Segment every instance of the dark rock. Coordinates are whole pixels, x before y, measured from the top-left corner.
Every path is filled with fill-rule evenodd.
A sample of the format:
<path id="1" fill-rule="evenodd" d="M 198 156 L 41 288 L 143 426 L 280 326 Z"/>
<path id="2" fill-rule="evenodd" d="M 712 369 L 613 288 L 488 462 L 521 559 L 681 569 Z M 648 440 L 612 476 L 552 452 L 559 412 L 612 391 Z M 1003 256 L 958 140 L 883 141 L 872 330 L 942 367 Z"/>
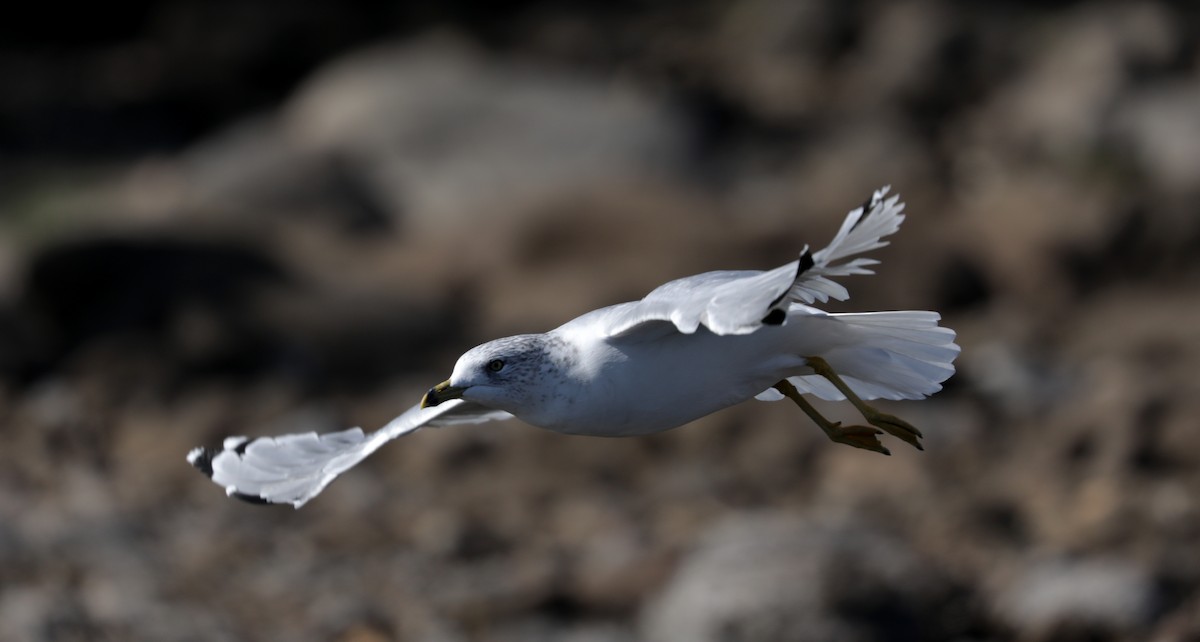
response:
<path id="1" fill-rule="evenodd" d="M 969 601 L 968 594 L 955 588 L 933 560 L 926 559 L 902 540 L 859 523 L 842 519 L 803 518 L 766 513 L 731 517 L 704 535 L 697 548 L 683 560 L 678 571 L 643 616 L 643 630 L 647 640 L 738 641 L 797 640 L 900 640 L 949 639 L 965 621 L 942 617 L 952 609 L 962 609 Z"/>
<path id="2" fill-rule="evenodd" d="M 167 344 L 175 323 L 188 311 L 198 310 L 216 326 L 214 330 L 223 341 L 217 352 L 208 354 L 209 366 L 236 371 L 254 367 L 255 355 L 269 349 L 268 341 L 250 318 L 246 304 L 257 288 L 284 283 L 287 279 L 283 269 L 262 252 L 238 244 L 163 237 L 116 237 L 74 241 L 52 246 L 32 259 L 22 296 L 24 308 L 36 318 L 50 348 L 42 367 L 53 368 L 57 363 L 88 344 L 102 338 L 136 337 L 160 348 Z"/>
<path id="3" fill-rule="evenodd" d="M 1156 588 L 1146 570 L 1139 565 L 1115 559 L 1092 559 L 1074 560 L 1059 559 L 1029 563 L 995 599 L 1000 613 L 1017 631 L 1036 639 L 1121 639 L 1145 630 L 1156 608 Z"/>

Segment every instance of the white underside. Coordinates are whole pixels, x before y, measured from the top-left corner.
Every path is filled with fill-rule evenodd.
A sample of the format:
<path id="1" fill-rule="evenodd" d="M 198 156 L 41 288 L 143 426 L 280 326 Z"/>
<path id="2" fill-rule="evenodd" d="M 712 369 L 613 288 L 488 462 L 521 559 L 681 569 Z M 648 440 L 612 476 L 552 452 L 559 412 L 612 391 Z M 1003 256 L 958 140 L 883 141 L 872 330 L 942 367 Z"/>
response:
<path id="1" fill-rule="evenodd" d="M 717 335 L 702 328 L 691 334 L 673 333 L 647 341 L 601 341 L 581 347 L 593 369 L 583 375 L 573 396 L 568 392 L 568 403 L 547 404 L 531 414 L 513 413 L 529 423 L 560 432 L 601 436 L 623 436 L 648 434 L 674 428 L 721 409 L 757 397 L 766 401 L 782 397 L 771 386 L 786 378 L 801 391 L 831 401 L 845 397 L 808 367 L 805 357 L 816 356 L 825 359 L 856 393 L 864 399 L 920 399 L 941 389 L 941 383 L 954 372 L 952 362 L 959 352 L 953 331 L 936 325 L 940 316 L 932 312 L 910 311 L 831 315 L 799 304 L 792 306 L 784 326 L 765 326 L 750 335 Z"/>

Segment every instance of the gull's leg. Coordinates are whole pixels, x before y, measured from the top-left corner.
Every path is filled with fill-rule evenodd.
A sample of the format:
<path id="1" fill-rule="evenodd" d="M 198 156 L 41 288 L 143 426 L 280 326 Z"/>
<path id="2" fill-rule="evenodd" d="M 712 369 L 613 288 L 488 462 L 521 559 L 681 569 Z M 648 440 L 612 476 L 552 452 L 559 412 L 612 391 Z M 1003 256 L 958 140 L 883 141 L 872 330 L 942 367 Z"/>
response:
<path id="1" fill-rule="evenodd" d="M 878 411 L 858 397 L 825 360 L 819 357 L 806 357 L 807 364 L 817 374 L 830 381 L 859 411 L 869 423 L 910 444 L 919 450 L 924 450 L 919 440 L 923 436 L 920 431 L 907 422 L 892 415 Z"/>
<path id="2" fill-rule="evenodd" d="M 785 379 L 772 386 L 790 399 L 814 421 L 832 441 L 884 454 L 890 456 L 890 451 L 882 445 L 877 436 L 883 432 L 873 427 L 855 425 L 842 427 L 840 422 L 831 422 L 820 414 L 802 395 L 792 384 Z"/>

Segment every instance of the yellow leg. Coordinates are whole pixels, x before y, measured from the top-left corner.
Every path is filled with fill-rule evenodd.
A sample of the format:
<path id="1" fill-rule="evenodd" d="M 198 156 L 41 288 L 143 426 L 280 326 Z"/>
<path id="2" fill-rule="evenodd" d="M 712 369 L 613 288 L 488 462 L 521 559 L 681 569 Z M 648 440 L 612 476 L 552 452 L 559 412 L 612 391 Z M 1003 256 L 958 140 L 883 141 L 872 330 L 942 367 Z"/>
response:
<path id="1" fill-rule="evenodd" d="M 831 422 L 820 414 L 802 395 L 791 383 L 785 379 L 772 386 L 790 399 L 818 425 L 832 441 L 888 455 L 892 453 L 879 441 L 878 436 L 884 432 L 872 427 L 855 425 L 842 427 L 840 422 Z"/>
<path id="2" fill-rule="evenodd" d="M 819 357 L 807 357 L 808 366 L 817 374 L 830 381 L 859 411 L 869 423 L 910 444 L 919 450 L 924 450 L 919 440 L 923 436 L 919 430 L 907 422 L 892 415 L 879 411 L 867 404 L 853 392 L 849 386 L 837 375 L 826 361 Z"/>

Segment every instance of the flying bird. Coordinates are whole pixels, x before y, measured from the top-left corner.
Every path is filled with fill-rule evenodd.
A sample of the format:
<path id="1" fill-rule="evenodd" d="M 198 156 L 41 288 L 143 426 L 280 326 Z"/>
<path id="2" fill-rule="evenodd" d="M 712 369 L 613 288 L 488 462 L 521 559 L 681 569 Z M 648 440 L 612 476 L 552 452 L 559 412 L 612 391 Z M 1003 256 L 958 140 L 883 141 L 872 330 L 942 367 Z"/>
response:
<path id="1" fill-rule="evenodd" d="M 833 314 L 811 307 L 813 303 L 848 299 L 848 290 L 831 278 L 872 272 L 868 267 L 879 262 L 859 255 L 883 247 L 905 218 L 903 204 L 884 187 L 848 215 L 828 247 L 812 253 L 806 246 L 795 261 L 768 271 L 714 271 L 667 282 L 641 299 L 588 312 L 548 332 L 500 338 L 470 349 L 459 358 L 449 378 L 428 391 L 421 401 L 377 431 L 368 433 L 359 428 L 323 434 L 311 432 L 259 438 L 229 437 L 219 449 L 195 448 L 186 459 L 234 497 L 258 503 L 284 503 L 299 508 L 337 477 L 390 440 L 426 427 L 485 422 L 515 417 L 530 424 L 561 433 L 611 437 L 647 435 L 674 428 L 749 399 L 793 401 L 833 442 L 890 455 L 878 436 L 887 433 L 921 450 L 921 432 L 904 420 L 869 406 L 868 399 L 919 399 L 935 393 L 954 372 L 953 362 L 959 353 L 954 330 L 939 326 L 940 314 L 928 310 Z M 849 401 L 863 417 L 866 425 L 846 425 L 826 419 L 805 397 Z"/>

